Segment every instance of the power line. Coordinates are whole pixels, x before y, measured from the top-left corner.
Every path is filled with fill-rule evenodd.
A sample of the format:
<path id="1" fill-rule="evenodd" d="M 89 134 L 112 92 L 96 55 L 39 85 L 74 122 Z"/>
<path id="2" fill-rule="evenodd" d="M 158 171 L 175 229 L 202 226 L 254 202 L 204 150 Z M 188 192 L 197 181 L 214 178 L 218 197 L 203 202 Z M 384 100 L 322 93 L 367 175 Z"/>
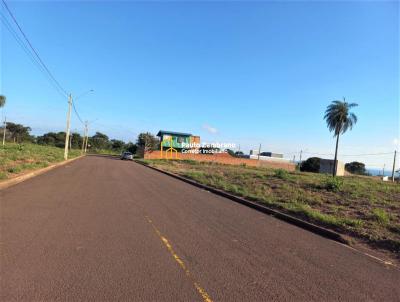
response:
<path id="1" fill-rule="evenodd" d="M 48 75 L 45 71 L 43 67 L 35 57 L 31 51 L 29 49 L 24 43 L 19 36 L 15 31 L 4 14 L 0 11 L 0 14 L 2 22 L 10 33 L 26 54 L 28 56 L 32 63 L 34 65 L 38 68 L 53 87 L 54 88 L 63 96 L 65 96 L 64 95 L 55 84 Z"/>
<path id="2" fill-rule="evenodd" d="M 337 154 L 340 156 L 344 156 L 348 157 L 355 156 L 368 156 L 385 155 L 391 155 L 394 153 L 392 152 L 381 152 L 383 153 L 378 153 L 360 154 Z M 332 156 L 335 154 L 329 154 L 317 153 L 305 151 L 302 152 L 304 153 L 314 155 L 328 156 Z"/>
<path id="3" fill-rule="evenodd" d="M 82 124 L 85 124 L 83 120 L 81 118 L 75 106 L 74 100 L 73 102 L 72 100 L 73 109 L 77 117 Z"/>
<path id="4" fill-rule="evenodd" d="M 30 48 L 33 52 L 47 73 L 64 95 L 65 96 L 69 95 L 66 91 L 55 78 L 41 58 L 36 50 L 33 46 L 24 32 L 16 19 L 9 8 L 5 0 L 2 0 L 4 6 L 21 33 L 25 40 L 28 44 Z"/>
<path id="5" fill-rule="evenodd" d="M 362 154 L 358 154 L 344 155 L 340 155 L 343 156 L 368 156 L 383 155 L 391 155 L 394 153 L 392 152 L 388 152 L 384 153 L 378 153 Z"/>

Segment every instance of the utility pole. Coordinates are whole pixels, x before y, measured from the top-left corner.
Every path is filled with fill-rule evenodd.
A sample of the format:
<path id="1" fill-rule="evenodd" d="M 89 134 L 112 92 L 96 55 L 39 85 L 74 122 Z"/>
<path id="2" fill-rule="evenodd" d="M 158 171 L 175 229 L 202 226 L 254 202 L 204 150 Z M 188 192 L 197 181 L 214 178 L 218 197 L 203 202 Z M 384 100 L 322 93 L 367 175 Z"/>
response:
<path id="1" fill-rule="evenodd" d="M 395 172 L 396 158 L 397 152 L 395 149 L 394 154 L 393 166 L 392 173 L 392 181 L 393 183 L 395 178 L 394 177 Z"/>
<path id="2" fill-rule="evenodd" d="M 5 145 L 6 130 L 6 129 L 6 116 L 4 119 L 3 137 L 2 144 L 4 148 Z"/>
<path id="3" fill-rule="evenodd" d="M 300 151 L 299 164 L 301 165 L 302 158 L 302 154 L 303 150 Z"/>
<path id="4" fill-rule="evenodd" d="M 258 155 L 258 160 L 260 160 L 261 147 L 261 143 L 259 146 Z"/>
<path id="5" fill-rule="evenodd" d="M 86 137 L 84 151 L 85 155 L 87 153 L 88 141 L 88 134 Z"/>
<path id="6" fill-rule="evenodd" d="M 383 166 L 383 171 L 382 175 L 384 178 L 385 174 L 385 163 Z"/>
<path id="7" fill-rule="evenodd" d="M 296 156 L 294 154 L 293 159 L 293 163 L 295 163 L 295 158 Z"/>
<path id="8" fill-rule="evenodd" d="M 83 154 L 85 150 L 85 145 L 87 133 L 88 121 L 85 121 L 84 136 L 83 134 L 82 143 L 82 147 L 81 154 Z"/>
<path id="9" fill-rule="evenodd" d="M 85 145 L 84 149 L 84 153 L 88 152 L 87 151 L 88 141 L 88 134 L 89 136 L 88 131 L 88 123 L 86 120 L 86 126 L 85 124 L 86 128 L 86 139 L 84 145 Z"/>
<path id="10" fill-rule="evenodd" d="M 69 150 L 73 149 L 72 148 L 72 139 L 73 135 L 71 134 L 69 138 Z"/>
<path id="11" fill-rule="evenodd" d="M 71 112 L 72 102 L 72 98 L 71 94 L 69 94 L 68 99 L 68 110 L 67 114 L 66 131 L 65 145 L 64 152 L 64 160 L 67 160 L 68 158 L 68 149 L 70 130 L 70 122 Z"/>

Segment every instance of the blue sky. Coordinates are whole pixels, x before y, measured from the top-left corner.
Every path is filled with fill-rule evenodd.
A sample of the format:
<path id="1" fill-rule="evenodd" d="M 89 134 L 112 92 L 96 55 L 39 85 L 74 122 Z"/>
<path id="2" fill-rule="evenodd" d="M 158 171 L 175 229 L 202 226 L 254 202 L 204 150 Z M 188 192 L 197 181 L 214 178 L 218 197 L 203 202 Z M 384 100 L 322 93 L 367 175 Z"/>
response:
<path id="1" fill-rule="evenodd" d="M 91 132 L 101 131 L 114 138 L 134 140 L 138 132 L 147 131 L 155 133 L 160 129 L 190 132 L 201 136 L 203 141 L 231 142 L 240 145 L 242 150 L 256 149 L 261 142 L 264 151 L 284 152 L 287 157 L 299 156 L 298 151 L 327 154 L 333 153 L 335 142 L 328 130 L 323 119 L 324 110 L 331 101 L 345 96 L 347 100 L 360 104 L 354 111 L 360 120 L 353 130 L 342 137 L 339 151 L 341 155 L 391 152 L 396 148 L 395 141 L 399 139 L 399 2 L 209 2 L 113 2 L 109 1 L 61 2 L 42 1 L 36 2 L 22 2 L 8 1 L 9 6 L 27 35 L 54 75 L 65 89 L 76 95 L 89 89 L 96 91 L 76 101 L 77 107 L 83 119 L 98 120 L 92 124 Z M 31 126 L 35 135 L 52 130 L 64 131 L 67 104 L 30 60 L 3 25 L 1 31 L 1 92 L 7 96 L 8 102 L 4 112 L 10 120 Z M 392 155 L 342 157 L 344 161 L 361 160 L 371 166 L 392 165 Z M 82 132 L 82 126 L 74 115 L 71 128 Z"/>

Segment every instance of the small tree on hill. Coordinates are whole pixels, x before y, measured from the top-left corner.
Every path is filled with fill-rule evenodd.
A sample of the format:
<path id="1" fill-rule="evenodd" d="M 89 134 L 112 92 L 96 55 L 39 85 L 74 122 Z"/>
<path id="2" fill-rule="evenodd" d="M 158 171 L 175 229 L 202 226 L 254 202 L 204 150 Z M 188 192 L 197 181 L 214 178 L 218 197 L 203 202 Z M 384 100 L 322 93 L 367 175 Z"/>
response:
<path id="1" fill-rule="evenodd" d="M 32 137 L 29 132 L 31 131 L 31 128 L 30 127 L 26 127 L 20 124 L 16 124 L 11 122 L 8 122 L 7 125 L 7 129 L 10 133 L 11 135 L 11 139 L 12 139 L 18 143 L 20 143 L 24 141 L 32 141 Z"/>
<path id="2" fill-rule="evenodd" d="M 313 157 L 309 158 L 305 161 L 302 162 L 300 167 L 300 171 L 307 172 L 311 172 L 318 173 L 320 168 L 320 158 L 316 157 Z"/>
<path id="3" fill-rule="evenodd" d="M 360 162 L 354 161 L 355 162 L 347 163 L 346 162 L 345 167 L 346 171 L 351 172 L 349 173 L 356 174 L 365 175 L 366 173 L 365 164 Z"/>

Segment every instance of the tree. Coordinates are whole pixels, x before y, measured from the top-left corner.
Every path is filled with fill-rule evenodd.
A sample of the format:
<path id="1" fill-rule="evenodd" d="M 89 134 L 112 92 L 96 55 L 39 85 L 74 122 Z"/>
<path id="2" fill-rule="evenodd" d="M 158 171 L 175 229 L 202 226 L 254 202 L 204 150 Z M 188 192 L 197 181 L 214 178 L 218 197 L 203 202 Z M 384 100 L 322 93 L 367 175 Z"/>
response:
<path id="1" fill-rule="evenodd" d="M 347 163 L 346 162 L 345 167 L 346 171 L 351 172 L 349 173 L 356 174 L 365 175 L 366 173 L 365 164 L 360 162 L 354 161 L 355 162 Z"/>
<path id="2" fill-rule="evenodd" d="M 108 136 L 100 132 L 96 132 L 93 136 L 89 138 L 90 144 L 95 149 L 109 149 L 110 145 L 109 139 Z"/>
<path id="3" fill-rule="evenodd" d="M 320 158 L 316 157 L 313 157 L 309 158 L 305 161 L 302 162 L 300 166 L 300 171 L 318 173 L 320 169 Z"/>
<path id="4" fill-rule="evenodd" d="M 141 133 L 138 135 L 137 144 L 139 147 L 143 148 L 145 152 L 149 151 L 150 150 L 157 150 L 159 145 L 159 141 L 155 136 L 148 132 L 144 133 Z"/>
<path id="5" fill-rule="evenodd" d="M 0 95 L 0 108 L 4 107 L 6 102 L 6 97 L 4 95 Z"/>
<path id="6" fill-rule="evenodd" d="M 43 136 L 38 136 L 36 140 L 38 144 L 45 145 L 55 146 L 60 148 L 64 148 L 65 144 L 65 139 L 66 133 L 64 132 L 59 132 L 57 133 L 53 132 L 49 132 L 42 135 Z M 74 137 L 72 134 L 72 141 L 74 144 Z"/>
<path id="7" fill-rule="evenodd" d="M 11 138 L 15 140 L 15 141 L 19 143 L 25 140 L 27 140 L 31 141 L 33 139 L 32 138 L 29 133 L 31 130 L 31 128 L 30 127 L 26 127 L 20 124 L 16 124 L 11 122 L 8 122 L 7 125 L 7 129 L 11 134 Z"/>
<path id="8" fill-rule="evenodd" d="M 235 152 L 234 151 L 230 149 L 226 149 L 226 152 L 230 155 L 234 157 L 235 156 Z"/>
<path id="9" fill-rule="evenodd" d="M 137 150 L 137 145 L 132 143 L 133 142 L 128 142 L 130 143 L 126 144 L 125 149 L 126 147 L 126 151 L 131 152 L 133 154 L 135 154 Z"/>
<path id="10" fill-rule="evenodd" d="M 334 137 L 336 137 L 336 143 L 333 174 L 335 178 L 337 171 L 337 155 L 338 151 L 339 139 L 340 134 L 344 134 L 347 130 L 351 130 L 353 126 L 357 123 L 357 116 L 353 113 L 349 112 L 351 108 L 358 106 L 358 104 L 354 103 L 347 103 L 343 97 L 343 102 L 336 100 L 331 103 L 327 108 L 325 112 L 324 119 L 326 120 L 328 129 L 332 132 L 334 132 Z"/>
<path id="11" fill-rule="evenodd" d="M 111 149 L 115 151 L 121 152 L 125 147 L 125 145 L 124 141 L 113 139 L 110 141 L 111 145 Z"/>
<path id="12" fill-rule="evenodd" d="M 71 148 L 78 149 L 82 147 L 83 139 L 83 137 L 78 133 L 72 133 L 71 136 Z M 64 143 L 65 145 L 65 142 Z"/>

